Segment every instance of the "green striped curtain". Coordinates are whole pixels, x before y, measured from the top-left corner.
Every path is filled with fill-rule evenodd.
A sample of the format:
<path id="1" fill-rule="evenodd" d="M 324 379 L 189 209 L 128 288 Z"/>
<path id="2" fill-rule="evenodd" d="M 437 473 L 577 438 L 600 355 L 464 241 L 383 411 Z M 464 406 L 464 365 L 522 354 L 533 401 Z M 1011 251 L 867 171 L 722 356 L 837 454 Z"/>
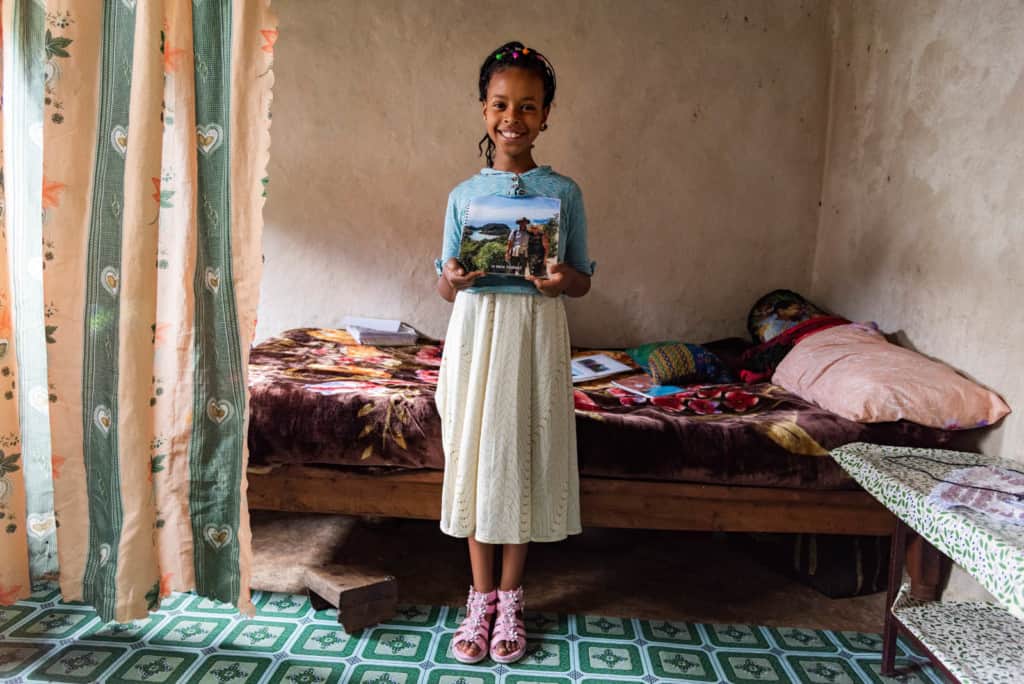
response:
<path id="1" fill-rule="evenodd" d="M 0 440 L 10 415 L 20 423 L 19 461 L 0 461 L 0 474 L 10 486 L 6 507 L 23 516 L 23 529 L 7 535 L 12 551 L 0 558 L 0 602 L 24 596 L 34 580 L 58 573 L 64 598 L 93 604 L 104 619 L 129 620 L 146 614 L 170 591 L 192 591 L 251 610 L 248 587 L 251 550 L 245 491 L 248 346 L 253 336 L 261 263 L 262 189 L 269 148 L 269 114 L 276 21 L 264 0 L 62 0 L 4 0 L 4 168 L 9 245 L 15 334 L 0 369 L 17 349 L 20 397 L 0 405 Z"/>

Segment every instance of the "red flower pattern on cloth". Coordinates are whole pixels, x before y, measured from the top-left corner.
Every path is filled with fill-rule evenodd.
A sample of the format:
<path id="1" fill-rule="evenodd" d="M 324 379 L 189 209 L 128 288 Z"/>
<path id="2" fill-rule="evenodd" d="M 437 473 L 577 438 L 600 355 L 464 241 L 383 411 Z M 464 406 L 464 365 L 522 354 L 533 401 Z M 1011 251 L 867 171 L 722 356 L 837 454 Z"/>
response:
<path id="1" fill-rule="evenodd" d="M 574 405 L 576 410 L 589 411 L 599 411 L 600 407 L 584 392 L 580 390 L 574 390 Z"/>
<path id="2" fill-rule="evenodd" d="M 641 396 L 625 390 L 616 387 L 608 388 L 608 393 L 617 398 L 619 402 L 622 406 L 633 406 L 646 403 L 646 397 Z"/>
<path id="3" fill-rule="evenodd" d="M 42 209 L 55 208 L 59 206 L 61 193 L 66 188 L 66 184 L 44 178 L 42 184 Z"/>
<path id="4" fill-rule="evenodd" d="M 168 35 L 165 39 L 163 54 L 163 68 L 165 73 L 172 73 L 178 70 L 180 64 L 179 59 L 185 55 L 185 49 L 173 47 L 170 42 Z"/>
<path id="5" fill-rule="evenodd" d="M 750 393 L 738 390 L 724 392 L 724 401 L 727 406 L 734 411 L 740 413 L 744 412 L 758 404 L 760 398 Z"/>
<path id="6" fill-rule="evenodd" d="M 747 414 L 765 407 L 764 400 L 769 397 L 758 391 L 751 391 L 745 386 L 739 384 L 723 385 L 694 385 L 674 394 L 649 398 L 622 389 L 609 382 L 600 386 L 589 386 L 575 389 L 575 404 L 577 409 L 583 411 L 608 411 L 619 413 L 616 409 L 642 408 L 646 405 L 675 414 L 694 415 Z"/>
<path id="7" fill-rule="evenodd" d="M 261 29 L 260 32 L 264 40 L 264 44 L 261 46 L 261 50 L 270 54 L 273 54 L 275 44 L 278 38 L 279 33 L 277 29 Z"/>
<path id="8" fill-rule="evenodd" d="M 66 460 L 63 456 L 53 453 L 51 456 L 51 464 L 52 476 L 55 480 L 60 478 L 61 470 Z"/>
<path id="9" fill-rule="evenodd" d="M 682 393 L 657 397 L 652 399 L 652 405 L 660 407 L 672 411 L 679 411 L 683 409 L 683 402 L 689 396 Z"/>
<path id="10" fill-rule="evenodd" d="M 719 402 L 706 399 L 692 399 L 686 402 L 687 407 L 699 415 L 707 415 L 721 412 L 719 408 Z"/>
<path id="11" fill-rule="evenodd" d="M 439 367 L 441 363 L 442 353 L 440 346 L 426 346 L 419 350 L 415 357 L 416 361 L 424 365 Z"/>
<path id="12" fill-rule="evenodd" d="M 21 589 L 21 585 L 16 585 L 4 586 L 0 585 L 0 605 L 11 605 L 17 599 Z"/>
<path id="13" fill-rule="evenodd" d="M 420 369 L 416 371 L 416 378 L 422 381 L 433 384 L 437 384 L 438 381 L 439 371 L 432 369 Z"/>
<path id="14" fill-rule="evenodd" d="M 159 585 L 159 595 L 161 598 L 169 596 L 172 592 L 172 583 L 173 573 L 168 572 L 161 575 Z"/>

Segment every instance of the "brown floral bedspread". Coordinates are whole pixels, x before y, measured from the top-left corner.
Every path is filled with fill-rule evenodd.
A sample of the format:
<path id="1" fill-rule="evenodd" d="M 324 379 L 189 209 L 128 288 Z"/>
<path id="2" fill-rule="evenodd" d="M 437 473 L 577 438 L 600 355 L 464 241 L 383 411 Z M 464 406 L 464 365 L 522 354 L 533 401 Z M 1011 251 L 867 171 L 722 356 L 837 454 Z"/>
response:
<path id="1" fill-rule="evenodd" d="M 855 440 L 904 445 L 936 446 L 947 443 L 950 433 L 903 422 L 867 425 L 844 420 L 771 384 L 696 386 L 684 394 L 652 400 L 619 389 L 606 380 L 578 386 L 575 392 L 580 473 L 603 477 L 764 486 L 834 489 L 855 487 L 851 479 L 827 456 L 827 450 Z M 344 331 L 321 329 L 295 329 L 255 346 L 250 357 L 250 408 L 249 445 L 252 464 L 300 463 L 442 469 L 443 465 L 439 422 L 433 399 L 441 353 L 438 343 L 382 348 L 356 345 Z M 625 354 L 609 352 L 627 362 Z"/>

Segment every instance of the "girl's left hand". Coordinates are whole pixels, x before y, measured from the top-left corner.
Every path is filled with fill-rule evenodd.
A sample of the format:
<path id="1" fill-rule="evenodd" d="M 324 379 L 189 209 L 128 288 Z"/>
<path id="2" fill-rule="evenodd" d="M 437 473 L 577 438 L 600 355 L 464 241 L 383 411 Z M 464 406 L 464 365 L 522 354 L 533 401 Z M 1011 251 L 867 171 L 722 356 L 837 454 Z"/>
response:
<path id="1" fill-rule="evenodd" d="M 548 267 L 548 278 L 541 278 L 528 274 L 524 277 L 533 284 L 544 295 L 550 297 L 556 297 L 564 293 L 569 288 L 575 269 L 562 263 L 556 263 Z"/>

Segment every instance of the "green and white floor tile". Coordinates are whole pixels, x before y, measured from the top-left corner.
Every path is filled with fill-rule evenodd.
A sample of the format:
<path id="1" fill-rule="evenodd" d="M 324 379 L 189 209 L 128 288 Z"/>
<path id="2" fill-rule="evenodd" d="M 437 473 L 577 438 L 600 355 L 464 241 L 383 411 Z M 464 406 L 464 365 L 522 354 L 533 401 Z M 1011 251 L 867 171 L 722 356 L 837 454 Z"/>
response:
<path id="1" fill-rule="evenodd" d="M 529 640 L 528 654 L 520 663 L 504 666 L 488 660 L 477 666 L 462 665 L 451 656 L 452 631 L 462 617 L 462 609 L 405 605 L 391 622 L 350 635 L 342 631 L 331 611 L 314 611 L 305 596 L 255 593 L 256 618 L 244 619 L 226 606 L 190 595 L 174 595 L 165 601 L 160 612 L 128 624 L 103 624 L 88 606 L 61 603 L 55 589 L 41 586 L 31 599 L 0 609 L 0 684 L 43 682 L 192 684 L 608 684 L 627 682 L 778 682 L 808 684 L 846 684 L 888 681 L 880 676 L 881 637 L 877 634 L 737 625 L 712 625 L 673 621 L 530 613 L 526 617 Z M 901 645 L 902 682 L 937 683 L 945 681 L 922 658 Z"/>

